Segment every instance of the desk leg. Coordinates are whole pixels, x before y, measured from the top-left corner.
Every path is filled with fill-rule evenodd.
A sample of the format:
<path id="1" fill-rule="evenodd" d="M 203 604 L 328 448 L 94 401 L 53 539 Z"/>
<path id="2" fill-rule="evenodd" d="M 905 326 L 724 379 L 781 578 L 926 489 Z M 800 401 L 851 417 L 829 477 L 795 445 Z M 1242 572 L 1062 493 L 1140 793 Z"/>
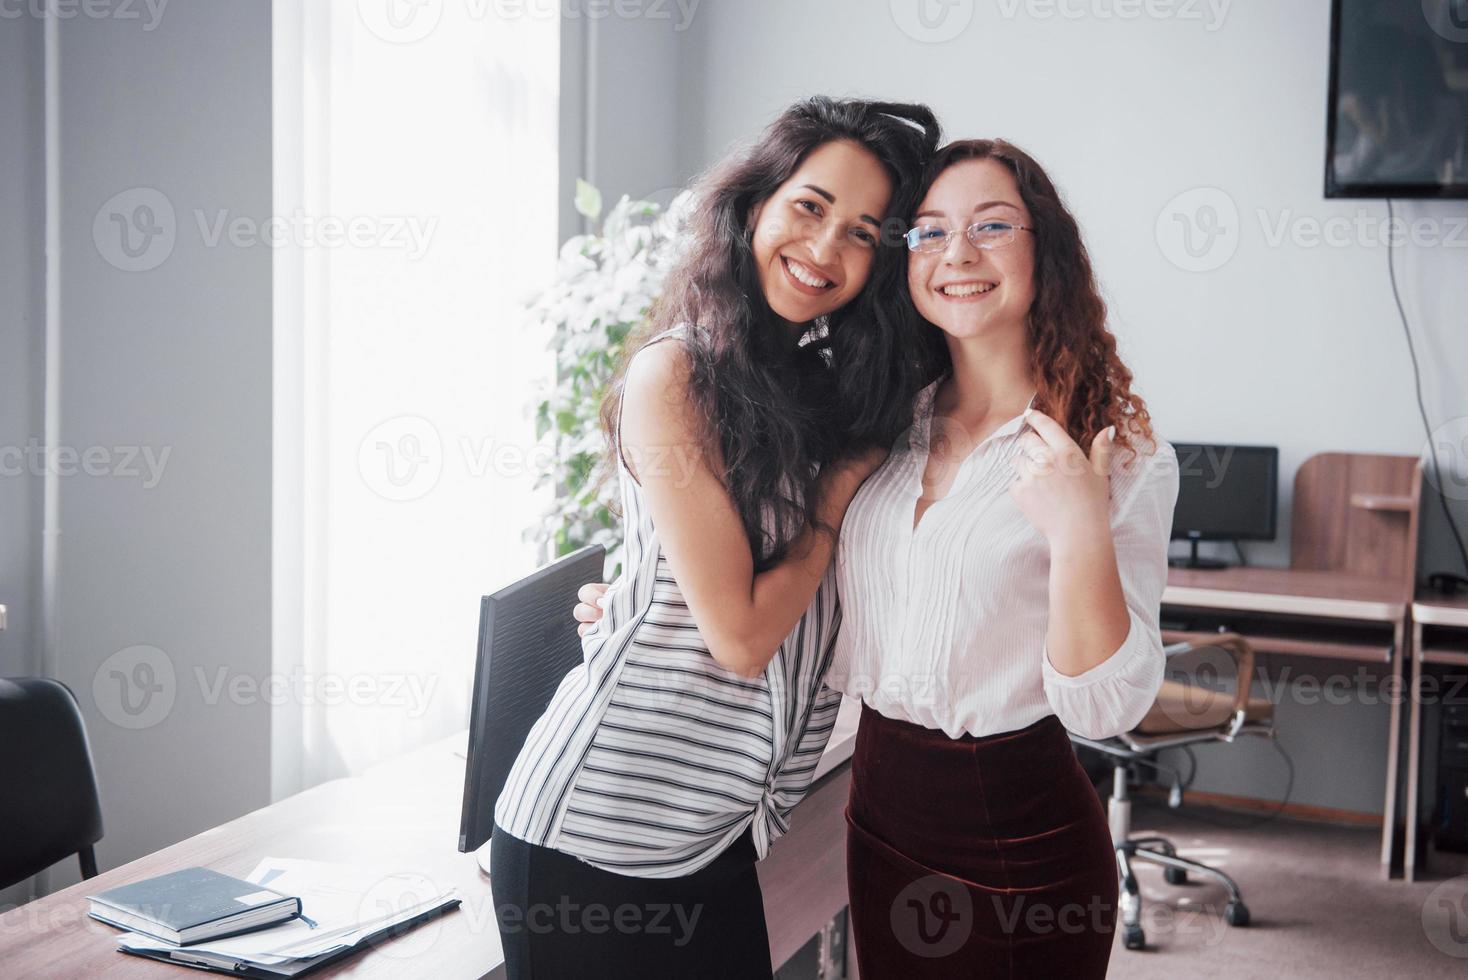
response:
<path id="1" fill-rule="evenodd" d="M 1395 624 L 1392 657 L 1393 696 L 1391 697 L 1382 837 L 1382 849 L 1381 858 L 1383 878 L 1389 880 L 1391 876 L 1393 849 L 1396 828 L 1397 808 L 1398 755 L 1400 750 L 1401 696 L 1405 690 L 1404 679 L 1405 630 L 1403 621 Z"/>
<path id="2" fill-rule="evenodd" d="M 1425 666 L 1420 657 L 1422 642 L 1422 625 L 1414 622 L 1409 660 L 1412 666 L 1412 676 L 1410 680 L 1410 716 L 1408 733 L 1407 784 L 1407 797 L 1405 802 L 1406 830 L 1404 857 L 1404 880 L 1414 882 L 1419 821 L 1419 795 L 1423 677 Z"/>
<path id="3" fill-rule="evenodd" d="M 845 980 L 860 980 L 855 944 L 850 922 L 850 913 L 848 908 L 845 914 L 846 918 L 845 940 L 845 957 L 846 971 L 844 976 Z"/>

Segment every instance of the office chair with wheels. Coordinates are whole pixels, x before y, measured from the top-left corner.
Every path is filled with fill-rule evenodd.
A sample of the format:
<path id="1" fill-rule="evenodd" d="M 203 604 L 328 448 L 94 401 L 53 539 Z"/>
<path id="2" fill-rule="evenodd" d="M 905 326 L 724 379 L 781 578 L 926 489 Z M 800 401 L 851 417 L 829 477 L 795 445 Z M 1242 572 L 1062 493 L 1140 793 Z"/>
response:
<path id="1" fill-rule="evenodd" d="M 73 693 L 59 681 L 43 678 L 0 678 L 0 786 L 0 826 L 5 829 L 4 847 L 0 849 L 0 889 L 18 883 L 72 854 L 77 854 L 83 879 L 97 875 L 93 845 L 104 836 L 92 756 L 78 705 Z"/>
<path id="2" fill-rule="evenodd" d="M 1238 737 L 1252 735 L 1274 736 L 1272 701 L 1249 696 L 1254 669 L 1254 652 L 1246 640 L 1235 634 L 1193 634 L 1164 649 L 1169 661 L 1186 655 L 1203 653 L 1204 657 L 1192 673 L 1199 683 L 1165 680 L 1152 708 L 1134 729 L 1115 738 L 1095 740 L 1071 734 L 1071 741 L 1103 753 L 1112 766 L 1113 791 L 1107 808 L 1121 883 L 1120 905 L 1124 945 L 1131 950 L 1145 947 L 1145 935 L 1141 925 L 1141 897 L 1131 863 L 1137 859 L 1163 865 L 1165 879 L 1172 885 L 1186 882 L 1189 872 L 1218 880 L 1230 896 L 1224 912 L 1227 924 L 1241 927 L 1249 924 L 1249 912 L 1236 882 L 1222 870 L 1178 856 L 1175 845 L 1161 836 L 1132 837 L 1128 776 L 1139 764 L 1161 769 L 1152 759 L 1160 750 L 1209 742 L 1232 742 Z M 1169 794 L 1169 806 L 1181 806 L 1184 786 L 1176 781 Z M 1213 681 L 1232 673 L 1235 679 L 1233 691 L 1218 689 Z M 1230 661 L 1228 671 L 1218 668 L 1222 660 Z"/>

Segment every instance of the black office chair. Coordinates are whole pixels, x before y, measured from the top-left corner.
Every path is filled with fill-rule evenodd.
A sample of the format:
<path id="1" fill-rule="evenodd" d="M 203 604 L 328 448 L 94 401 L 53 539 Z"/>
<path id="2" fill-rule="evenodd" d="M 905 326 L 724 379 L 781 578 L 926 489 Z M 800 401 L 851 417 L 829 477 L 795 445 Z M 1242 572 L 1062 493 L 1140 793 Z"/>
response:
<path id="1" fill-rule="evenodd" d="M 604 577 L 606 551 L 602 545 L 589 545 L 561 558 L 482 599 L 459 843 L 459 851 L 478 851 L 492 835 L 494 806 L 531 730 L 546 709 L 566 674 L 584 660 L 583 648 L 576 621 L 569 615 L 581 584 Z"/>
<path id="2" fill-rule="evenodd" d="M 43 678 L 0 678 L 0 787 L 0 827 L 4 827 L 4 839 L 0 849 L 0 889 L 21 882 L 73 853 L 77 854 L 84 879 L 97 875 L 93 845 L 103 837 L 99 798 L 91 752 L 77 701 L 71 691 L 59 681 Z"/>
<path id="3" fill-rule="evenodd" d="M 1232 671 L 1219 669 L 1223 664 L 1210 657 L 1192 671 L 1203 684 L 1165 679 L 1151 709 L 1133 730 L 1110 739 L 1094 740 L 1071 733 L 1071 742 L 1103 754 L 1113 769 L 1113 790 L 1107 806 L 1120 881 L 1120 915 L 1124 944 L 1129 949 L 1144 949 L 1146 940 L 1141 923 L 1141 892 L 1131 864 L 1137 860 L 1163 865 L 1165 880 L 1172 885 L 1187 882 L 1189 873 L 1215 879 L 1229 895 L 1223 917 L 1230 926 L 1248 926 L 1251 917 L 1237 883 L 1220 869 L 1180 856 L 1172 842 L 1158 835 L 1132 836 L 1129 778 L 1135 768 L 1147 767 L 1160 773 L 1167 769 L 1154 760 L 1160 750 L 1212 742 L 1230 743 L 1247 736 L 1275 737 L 1273 702 L 1250 696 L 1254 665 L 1254 648 L 1238 634 L 1179 634 L 1180 641 L 1163 648 L 1167 660 L 1212 650 L 1232 663 Z M 1169 792 L 1169 806 L 1181 806 L 1184 789 L 1180 777 Z M 1232 672 L 1234 681 L 1231 692 L 1213 684 Z"/>

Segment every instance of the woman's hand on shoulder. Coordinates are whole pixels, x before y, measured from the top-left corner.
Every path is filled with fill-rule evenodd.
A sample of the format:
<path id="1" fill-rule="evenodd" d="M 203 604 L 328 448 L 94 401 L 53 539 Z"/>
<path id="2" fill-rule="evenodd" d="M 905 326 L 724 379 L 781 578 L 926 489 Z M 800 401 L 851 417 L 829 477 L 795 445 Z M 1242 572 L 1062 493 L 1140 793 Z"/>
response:
<path id="1" fill-rule="evenodd" d="M 844 457 L 833 463 L 830 475 L 832 479 L 848 484 L 852 492 L 885 463 L 889 455 L 889 449 L 881 447 L 869 447 Z"/>
<path id="2" fill-rule="evenodd" d="M 869 448 L 856 452 L 832 462 L 821 474 L 820 489 L 822 498 L 819 508 L 819 522 L 827 532 L 838 535 L 846 513 L 861 486 L 887 459 L 889 452 L 886 448 Z"/>
<path id="3" fill-rule="evenodd" d="M 603 618 L 605 611 L 601 602 L 610 587 L 605 583 L 587 583 L 578 590 L 578 602 L 573 608 L 573 616 L 578 622 L 578 634 L 583 636 L 592 629 Z"/>

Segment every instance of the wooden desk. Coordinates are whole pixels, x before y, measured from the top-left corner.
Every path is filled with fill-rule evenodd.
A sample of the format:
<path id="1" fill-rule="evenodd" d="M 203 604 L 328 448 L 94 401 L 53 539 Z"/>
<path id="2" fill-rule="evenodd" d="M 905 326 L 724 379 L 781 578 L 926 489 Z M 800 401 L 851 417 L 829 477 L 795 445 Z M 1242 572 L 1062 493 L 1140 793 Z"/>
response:
<path id="1" fill-rule="evenodd" d="M 116 952 L 119 930 L 87 917 L 87 894 L 195 864 L 242 876 L 268 855 L 379 865 L 423 874 L 436 883 L 456 885 L 462 907 L 389 941 L 321 970 L 321 977 L 432 977 L 438 979 L 504 977 L 502 951 L 488 877 L 480 871 L 475 854 L 456 851 L 465 764 L 466 731 L 350 778 L 331 781 L 0 915 L 0 973 L 7 977 L 114 977 L 165 980 L 183 976 L 181 968 Z M 812 791 L 794 811 L 791 831 L 776 842 L 758 869 L 764 892 L 773 963 L 783 963 L 846 905 L 844 813 L 859 704 L 848 699 L 820 765 Z"/>
<path id="2" fill-rule="evenodd" d="M 1406 612 L 1407 598 L 1401 585 L 1389 580 L 1340 572 L 1246 567 L 1232 567 L 1215 570 L 1171 568 L 1162 603 L 1169 605 L 1265 613 L 1316 618 L 1330 618 L 1389 623 L 1400 621 Z"/>
<path id="3" fill-rule="evenodd" d="M 1415 880 L 1418 845 L 1423 696 L 1425 669 L 1434 665 L 1468 667 L 1468 596 L 1447 597 L 1423 593 L 1412 606 L 1412 646 L 1414 666 L 1410 687 L 1410 718 L 1408 732 L 1406 831 L 1404 859 L 1404 877 L 1409 881 Z M 1436 627 L 1440 637 L 1435 643 L 1425 640 L 1425 627 Z"/>
<path id="4" fill-rule="evenodd" d="M 1248 637 L 1258 653 L 1295 655 L 1390 665 L 1395 692 L 1404 690 L 1404 669 L 1410 594 L 1399 581 L 1345 572 L 1292 569 L 1234 567 L 1217 570 L 1171 568 L 1163 598 L 1163 619 L 1189 618 L 1209 629 L 1225 626 Z M 1386 784 L 1384 795 L 1381 860 L 1384 877 L 1389 879 L 1396 838 L 1398 759 L 1400 751 L 1401 697 L 1390 697 Z M 1165 641 L 1175 631 L 1163 630 Z"/>
<path id="5" fill-rule="evenodd" d="M 1413 621 L 1415 626 L 1441 626 L 1468 631 L 1468 595 L 1452 597 L 1425 595 L 1412 604 Z M 1448 663 L 1458 665 L 1468 665 L 1468 657 L 1447 647 L 1434 649 L 1430 647 L 1418 650 L 1418 658 L 1434 662 Z"/>

